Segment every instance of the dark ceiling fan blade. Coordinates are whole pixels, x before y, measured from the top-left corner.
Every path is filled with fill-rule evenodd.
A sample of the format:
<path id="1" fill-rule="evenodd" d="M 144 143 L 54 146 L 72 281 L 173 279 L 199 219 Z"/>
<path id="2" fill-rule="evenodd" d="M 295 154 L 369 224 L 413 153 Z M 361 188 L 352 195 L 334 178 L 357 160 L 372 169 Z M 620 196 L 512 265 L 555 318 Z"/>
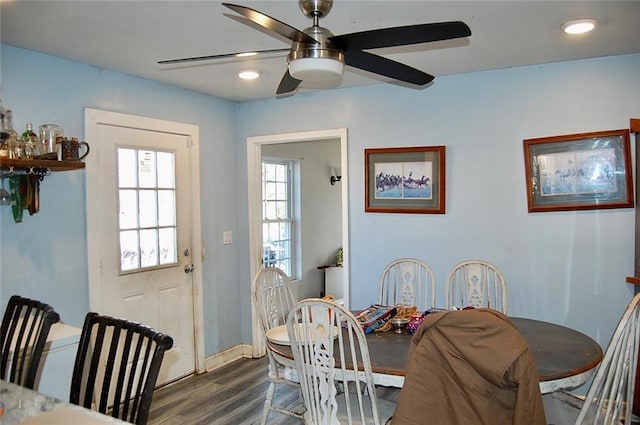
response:
<path id="1" fill-rule="evenodd" d="M 288 68 L 287 69 L 281 80 L 276 92 L 276 95 L 283 95 L 290 94 L 295 91 L 302 81 L 295 78 L 290 75 Z"/>
<path id="2" fill-rule="evenodd" d="M 249 55 L 250 53 L 254 53 L 257 55 L 276 53 L 289 52 L 290 50 L 288 47 L 283 49 L 279 49 L 261 50 L 249 52 L 230 53 L 226 54 L 212 55 L 186 58 L 166 60 L 158 61 L 158 64 L 173 64 L 189 62 L 210 60 L 228 58 L 232 58 L 255 57 L 255 55 Z"/>
<path id="3" fill-rule="evenodd" d="M 243 6 L 227 3 L 221 3 L 226 7 L 247 18 L 253 22 L 267 29 L 287 38 L 292 41 L 313 44 L 319 44 L 319 42 L 305 33 L 278 20 L 262 13 L 254 9 Z"/>
<path id="4" fill-rule="evenodd" d="M 471 36 L 471 30 L 464 22 L 458 21 L 444 22 L 423 24 L 386 28 L 328 37 L 331 42 L 345 51 L 391 47 L 423 43 Z"/>
<path id="5" fill-rule="evenodd" d="M 430 83 L 435 77 L 409 66 L 393 60 L 370 53 L 357 50 L 353 50 L 344 52 L 345 58 L 345 63 L 350 66 L 398 80 L 421 86 Z"/>

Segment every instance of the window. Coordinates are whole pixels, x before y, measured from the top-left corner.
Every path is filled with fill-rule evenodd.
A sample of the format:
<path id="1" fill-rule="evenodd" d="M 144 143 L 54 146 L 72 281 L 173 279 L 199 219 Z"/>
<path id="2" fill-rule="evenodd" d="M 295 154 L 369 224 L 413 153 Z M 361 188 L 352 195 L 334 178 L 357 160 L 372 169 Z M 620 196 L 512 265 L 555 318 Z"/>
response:
<path id="1" fill-rule="evenodd" d="M 293 252 L 294 254 L 294 235 L 292 165 L 292 161 L 272 159 L 262 159 L 262 207 L 263 229 L 263 267 L 278 267 L 293 279 L 295 274 Z"/>
<path id="2" fill-rule="evenodd" d="M 117 149 L 118 170 L 118 202 L 120 261 L 120 272 L 131 272 L 168 265 L 177 264 L 177 245 L 175 167 L 175 154 L 170 152 L 122 148 Z"/>

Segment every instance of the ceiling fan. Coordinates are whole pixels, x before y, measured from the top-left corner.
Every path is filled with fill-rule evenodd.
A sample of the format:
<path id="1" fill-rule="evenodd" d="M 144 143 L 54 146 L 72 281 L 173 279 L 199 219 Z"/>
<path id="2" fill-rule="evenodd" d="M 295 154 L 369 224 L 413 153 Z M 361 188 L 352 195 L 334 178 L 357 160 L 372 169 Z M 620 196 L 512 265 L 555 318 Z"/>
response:
<path id="1" fill-rule="evenodd" d="M 432 82 L 434 76 L 399 62 L 365 51 L 371 49 L 402 46 L 471 36 L 471 30 L 464 22 L 458 21 L 431 23 L 377 29 L 334 36 L 328 29 L 319 26 L 319 21 L 328 14 L 332 7 L 334 0 L 298 0 L 299 6 L 303 14 L 313 20 L 313 25 L 302 31 L 251 8 L 229 3 L 222 4 L 242 16 L 224 15 L 252 27 L 257 25 L 278 39 L 284 37 L 292 42 L 290 49 L 278 49 L 185 58 L 159 61 L 158 64 L 172 64 L 243 56 L 249 53 L 268 53 L 288 51 L 288 66 L 275 93 L 279 96 L 292 95 L 303 81 L 315 82 L 340 81 L 345 64 L 357 68 L 419 87 Z"/>

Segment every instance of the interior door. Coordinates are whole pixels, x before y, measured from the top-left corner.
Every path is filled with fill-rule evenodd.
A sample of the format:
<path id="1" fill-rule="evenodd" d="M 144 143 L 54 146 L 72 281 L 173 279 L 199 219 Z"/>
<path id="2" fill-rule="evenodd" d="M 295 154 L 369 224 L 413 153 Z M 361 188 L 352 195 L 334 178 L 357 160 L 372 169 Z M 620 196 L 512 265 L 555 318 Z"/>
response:
<path id="1" fill-rule="evenodd" d="M 99 312 L 144 323 L 170 335 L 174 341 L 174 346 L 165 356 L 158 381 L 159 385 L 193 373 L 195 369 L 193 263 L 191 181 L 189 152 L 191 141 L 188 135 L 171 133 L 149 129 L 97 123 L 96 139 L 92 141 L 92 152 L 98 155 L 95 176 L 100 180 L 87 187 L 99 187 L 100 208 L 92 208 L 93 220 L 99 229 L 93 229 L 94 253 L 99 259 L 99 267 L 94 280 L 99 283 L 91 286 L 92 308 L 99 307 Z"/>

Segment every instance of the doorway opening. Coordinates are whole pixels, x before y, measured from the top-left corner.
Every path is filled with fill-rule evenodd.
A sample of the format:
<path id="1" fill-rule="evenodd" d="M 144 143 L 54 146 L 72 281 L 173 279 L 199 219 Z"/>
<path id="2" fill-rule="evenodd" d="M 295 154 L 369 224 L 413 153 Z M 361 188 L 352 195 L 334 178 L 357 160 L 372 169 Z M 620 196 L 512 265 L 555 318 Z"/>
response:
<path id="1" fill-rule="evenodd" d="M 325 164 L 319 165 L 326 168 L 326 179 L 322 178 L 322 184 L 340 191 L 341 203 L 341 209 L 339 216 L 341 227 L 341 245 L 335 248 L 342 248 L 343 300 L 345 306 L 349 307 L 349 243 L 348 202 L 347 135 L 346 129 L 333 129 L 326 130 L 247 137 L 248 197 L 249 233 L 250 255 L 250 276 L 254 276 L 263 265 L 263 246 L 262 183 L 262 164 L 263 150 L 268 150 L 269 146 L 306 142 L 320 143 L 324 141 L 339 144 L 339 164 L 334 164 L 330 167 Z M 259 357 L 265 354 L 264 341 L 258 320 L 252 303 L 252 353 L 254 357 Z M 339 186 L 330 185 L 330 178 L 333 168 L 338 168 L 342 176 Z M 315 158 L 307 158 L 311 163 Z M 300 219 L 304 223 L 304 216 Z M 323 229 L 316 229 L 318 233 Z"/>

